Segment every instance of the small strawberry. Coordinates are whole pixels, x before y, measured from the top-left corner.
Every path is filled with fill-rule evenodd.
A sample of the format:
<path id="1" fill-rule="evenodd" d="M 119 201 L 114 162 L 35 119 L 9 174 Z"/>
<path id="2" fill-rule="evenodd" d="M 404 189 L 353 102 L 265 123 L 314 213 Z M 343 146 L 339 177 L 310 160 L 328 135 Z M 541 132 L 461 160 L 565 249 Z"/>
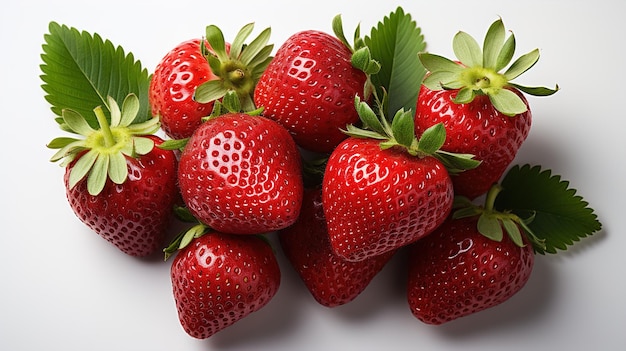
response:
<path id="1" fill-rule="evenodd" d="M 327 33 L 315 30 L 307 30 L 295 34 L 288 38 L 279 49 L 259 81 L 254 94 L 254 100 L 257 106 L 264 108 L 263 115 L 276 121 L 288 129 L 299 146 L 310 151 L 322 153 L 329 153 L 343 140 L 347 137 L 341 130 L 349 124 L 356 124 L 359 119 L 353 104 L 355 95 L 365 99 L 364 92 L 367 76 L 363 71 L 352 66 L 351 59 L 354 51 L 347 43 Z"/>
<path id="2" fill-rule="evenodd" d="M 442 223 L 452 209 L 453 195 L 452 182 L 447 168 L 451 165 L 451 161 L 457 161 L 463 166 L 453 168 L 476 167 L 476 162 L 466 157 L 447 157 L 455 155 L 437 153 L 446 135 L 441 123 L 425 131 L 419 140 L 414 135 L 413 118 L 410 112 L 398 111 L 389 125 L 385 117 L 378 118 L 373 110 L 365 103 L 357 100 L 356 105 L 364 125 L 372 130 L 364 130 L 349 126 L 347 131 L 351 136 L 340 144 L 329 157 L 323 179 L 323 203 L 331 245 L 337 254 L 351 261 L 358 261 L 394 250 L 427 235 Z"/>
<path id="3" fill-rule="evenodd" d="M 286 256 L 316 301 L 325 307 L 334 307 L 345 304 L 353 300 L 364 291 L 371 281 L 391 258 L 395 251 L 391 251 L 375 257 L 358 262 L 350 262 L 334 253 L 330 244 L 322 205 L 321 188 L 306 189 L 299 219 L 293 225 L 278 232 L 280 243 Z"/>
<path id="4" fill-rule="evenodd" d="M 408 302 L 414 316 L 427 324 L 442 324 L 458 318 L 490 308 L 504 302 L 521 290 L 530 277 L 534 263 L 534 246 L 541 247 L 543 243 L 532 232 L 523 220 L 516 215 L 509 212 L 499 212 L 494 209 L 494 202 L 502 187 L 497 184 L 492 186 L 486 198 L 484 207 L 475 206 L 466 199 L 459 198 L 460 208 L 429 236 L 410 245 L 409 256 Z"/>
<path id="5" fill-rule="evenodd" d="M 266 240 L 258 236 L 246 236 L 226 234 L 213 231 L 206 232 L 206 228 L 201 225 L 200 235 L 183 246 L 175 257 L 171 267 L 171 279 L 174 297 L 180 322 L 186 333 L 195 338 L 204 339 L 209 337 L 267 305 L 278 291 L 281 277 L 278 263 L 271 247 Z"/>
<path id="6" fill-rule="evenodd" d="M 139 108 L 139 100 L 132 94 L 125 99 L 121 111 L 114 99 L 108 98 L 108 107 L 111 112 L 111 124 L 107 120 L 101 107 L 94 110 L 101 129 L 93 130 L 81 115 L 69 109 L 63 110 L 64 129 L 82 135 L 84 139 L 58 138 L 49 143 L 49 148 L 61 149 L 52 157 L 52 161 L 64 160 L 62 165 L 67 166 L 64 178 L 68 200 L 74 212 L 86 225 L 122 251 L 133 256 L 145 256 L 157 251 L 163 245 L 174 202 L 179 194 L 176 186 L 177 162 L 174 152 L 154 147 L 163 141 L 152 134 L 160 127 L 156 118 L 140 124 L 132 124 Z"/>
<path id="7" fill-rule="evenodd" d="M 482 51 L 474 39 L 464 32 L 459 32 L 454 39 L 454 50 L 459 60 L 455 62 L 434 54 L 424 53 L 420 55 L 420 60 L 429 72 L 419 92 L 415 116 L 415 129 L 418 134 L 436 123 L 444 123 L 447 133 L 447 139 L 441 149 L 451 152 L 472 154 L 482 162 L 480 166 L 453 178 L 455 193 L 470 198 L 475 198 L 485 193 L 493 183 L 498 181 L 515 157 L 518 150 L 528 135 L 532 120 L 532 114 L 527 101 L 521 92 L 542 97 L 555 93 L 559 88 L 554 89 L 522 86 L 511 81 L 532 67 L 539 58 L 539 50 L 534 50 L 518 59 L 503 73 L 498 72 L 508 65 L 514 55 L 515 41 L 513 34 L 505 42 L 505 29 L 500 19 L 492 24 L 487 33 Z"/>
<path id="8" fill-rule="evenodd" d="M 293 140 L 287 131 L 275 122 L 266 118 L 247 114 L 230 112 L 226 114 L 208 119 L 194 133 L 187 143 L 180 157 L 178 177 L 182 198 L 193 215 L 205 224 L 220 232 L 243 234 L 258 234 L 277 230 L 293 224 L 298 216 L 302 200 L 303 187 L 300 156 Z"/>
<path id="9" fill-rule="evenodd" d="M 163 129 L 168 136 L 175 139 L 188 138 L 201 123 L 201 119 L 211 113 L 215 101 L 224 96 L 227 91 L 236 92 L 246 110 L 253 110 L 252 95 L 256 82 L 269 62 L 272 45 L 266 45 L 270 35 L 269 28 L 265 30 L 249 45 L 243 44 L 253 29 L 253 24 L 248 24 L 242 28 L 231 45 L 225 42 L 222 32 L 215 26 L 207 26 L 206 31 L 206 40 L 195 39 L 182 42 L 164 56 L 157 66 L 150 83 L 150 101 L 153 115 L 160 117 Z"/>

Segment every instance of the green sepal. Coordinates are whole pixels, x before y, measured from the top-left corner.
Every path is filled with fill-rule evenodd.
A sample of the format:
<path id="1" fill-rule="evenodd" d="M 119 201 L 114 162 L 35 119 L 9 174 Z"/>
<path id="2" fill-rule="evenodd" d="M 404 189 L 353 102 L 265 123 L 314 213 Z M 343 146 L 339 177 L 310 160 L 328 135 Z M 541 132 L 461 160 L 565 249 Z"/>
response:
<path id="1" fill-rule="evenodd" d="M 195 225 L 177 235 L 173 241 L 163 250 L 164 254 L 164 259 L 165 261 L 175 253 L 189 245 L 193 240 L 207 234 L 210 229 L 209 227 L 201 223 Z"/>
<path id="2" fill-rule="evenodd" d="M 453 99 L 455 103 L 461 104 L 470 103 L 478 95 L 488 95 L 495 109 L 506 115 L 513 116 L 527 111 L 527 107 L 519 96 L 509 91 L 509 87 L 514 87 L 529 95 L 542 96 L 547 96 L 555 93 L 558 89 L 524 87 L 511 82 L 516 78 L 534 66 L 539 58 L 539 50 L 535 49 L 515 60 L 504 73 L 500 73 L 511 61 L 514 55 L 516 42 L 513 33 L 507 38 L 502 20 L 499 19 L 492 23 L 485 36 L 482 49 L 474 38 L 464 32 L 458 32 L 453 39 L 453 50 L 457 58 L 458 62 L 433 54 L 423 53 L 419 55 L 420 60 L 429 73 L 423 81 L 424 85 L 431 90 L 439 90 L 444 89 L 459 90 Z"/>
<path id="3" fill-rule="evenodd" d="M 445 126 L 441 122 L 426 129 L 422 134 L 418 141 L 418 149 L 423 152 L 429 154 L 434 154 L 442 147 L 445 142 L 446 137 L 446 133 Z"/>
<path id="4" fill-rule="evenodd" d="M 249 43 L 245 43 L 255 27 L 253 23 L 248 23 L 240 29 L 233 41 L 227 53 L 226 44 L 222 31 L 215 25 L 206 26 L 206 40 L 210 46 L 202 45 L 202 54 L 206 59 L 212 71 L 219 79 L 207 81 L 199 85 L 193 95 L 193 99 L 201 104 L 219 100 L 225 96 L 228 91 L 235 91 L 244 111 L 251 111 L 256 109 L 252 95 L 253 95 L 255 86 L 272 59 L 271 54 L 274 48 L 273 44 L 268 44 L 271 34 L 271 28 L 265 29 Z"/>
<path id="5" fill-rule="evenodd" d="M 69 177 L 69 187 L 72 188 L 86 177 L 88 193 L 96 197 L 102 190 L 108 178 L 115 184 L 123 184 L 128 179 L 128 169 L 126 157 L 135 157 L 149 153 L 154 147 L 154 141 L 144 135 L 150 135 L 158 130 L 160 126 L 158 119 L 153 118 L 140 123 L 135 123 L 137 114 L 140 110 L 137 95 L 129 94 L 124 100 L 121 108 L 111 96 L 106 98 L 110 112 L 110 123 L 105 115 L 102 106 L 98 106 L 92 110 L 101 129 L 93 129 L 84 117 L 79 113 L 70 109 L 64 109 L 62 114 L 63 122 L 68 132 L 81 135 L 84 139 L 62 137 L 53 139 L 48 145 L 50 149 L 59 149 L 51 158 L 52 162 L 63 160 L 61 166 L 66 167 L 75 161 Z"/>
<path id="6" fill-rule="evenodd" d="M 503 237 L 503 233 L 502 228 L 500 222 L 497 217 L 487 213 L 483 213 L 478 219 L 477 224 L 477 228 L 480 233 L 484 236 L 490 239 L 498 242 L 502 241 Z"/>
<path id="7" fill-rule="evenodd" d="M 415 136 L 414 119 L 411 111 L 398 110 L 393 118 L 391 126 L 393 137 L 397 143 L 405 147 L 410 150 L 415 140 Z M 428 153 L 432 153 L 432 151 L 428 150 L 421 150 Z M 445 139 L 445 127 L 444 129 L 444 141 Z M 418 148 L 420 145 L 418 143 Z"/>
<path id="8" fill-rule="evenodd" d="M 160 149 L 169 150 L 183 150 L 189 140 L 189 138 L 185 138 L 183 139 L 178 139 L 166 140 L 163 142 L 158 146 Z"/>

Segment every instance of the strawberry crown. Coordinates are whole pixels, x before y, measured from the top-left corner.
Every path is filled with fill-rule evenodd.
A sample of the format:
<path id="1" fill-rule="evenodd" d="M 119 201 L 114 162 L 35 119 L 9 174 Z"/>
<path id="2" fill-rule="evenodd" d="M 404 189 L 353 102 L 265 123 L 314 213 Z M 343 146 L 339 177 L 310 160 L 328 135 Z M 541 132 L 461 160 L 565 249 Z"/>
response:
<path id="1" fill-rule="evenodd" d="M 139 100 L 135 94 L 130 94 L 125 98 L 121 109 L 115 100 L 111 96 L 107 97 L 107 106 L 112 115 L 110 124 L 104 113 L 102 106 L 98 106 L 94 110 L 100 129 L 93 129 L 81 114 L 71 109 L 63 109 L 62 114 L 62 120 L 61 129 L 81 136 L 84 138 L 62 137 L 53 139 L 47 146 L 58 151 L 51 157 L 50 161 L 54 162 L 62 160 L 61 166 L 66 167 L 72 162 L 76 160 L 69 177 L 69 185 L 72 189 L 77 183 L 87 177 L 87 191 L 94 196 L 100 194 L 108 178 L 116 184 L 123 184 L 128 177 L 128 170 L 125 157 L 135 157 L 149 153 L 154 147 L 154 140 L 142 136 L 154 134 L 159 128 L 159 119 L 153 118 L 141 123 L 133 124 L 140 107 Z"/>
<path id="2" fill-rule="evenodd" d="M 514 61 L 504 72 L 500 73 L 511 61 L 514 55 L 516 42 L 513 33 L 506 39 L 505 29 L 502 20 L 498 19 L 490 27 L 484 39 L 482 50 L 477 41 L 467 33 L 461 31 L 456 34 L 453 40 L 453 50 L 457 58 L 458 62 L 430 53 L 422 53 L 418 56 L 422 64 L 431 73 L 424 79 L 423 84 L 431 90 L 459 90 L 453 99 L 454 103 L 469 103 L 478 95 L 487 95 L 495 108 L 502 113 L 509 116 L 513 116 L 527 111 L 527 107 L 518 95 L 506 88 L 514 87 L 530 95 L 539 96 L 546 96 L 554 94 L 558 89 L 558 85 L 553 89 L 542 87 L 529 87 L 511 82 L 536 64 L 539 58 L 539 50 L 535 49 Z"/>
<path id="3" fill-rule="evenodd" d="M 207 81 L 196 88 L 194 99 L 201 103 L 205 103 L 218 100 L 225 96 L 228 91 L 233 91 L 237 93 L 244 111 L 255 109 L 252 95 L 258 81 L 272 59 L 270 55 L 273 49 L 273 44 L 267 44 L 271 35 L 271 29 L 267 28 L 248 44 L 244 43 L 254 29 L 254 24 L 250 23 L 241 28 L 228 50 L 222 31 L 215 25 L 206 26 L 206 40 L 209 44 L 210 48 L 202 41 L 202 54 L 207 60 L 213 73 L 221 79 Z"/>

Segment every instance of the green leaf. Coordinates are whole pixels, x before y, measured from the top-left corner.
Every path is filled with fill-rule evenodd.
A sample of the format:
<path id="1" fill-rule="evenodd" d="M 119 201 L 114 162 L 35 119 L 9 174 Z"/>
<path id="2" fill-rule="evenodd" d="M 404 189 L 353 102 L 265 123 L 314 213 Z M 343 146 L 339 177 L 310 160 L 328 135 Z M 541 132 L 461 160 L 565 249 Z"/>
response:
<path id="1" fill-rule="evenodd" d="M 205 36 L 206 34 L 206 40 L 215 54 L 220 60 L 224 62 L 228 60 L 228 56 L 226 53 L 226 48 L 225 39 L 223 34 L 220 28 L 214 25 L 210 25 L 206 27 Z"/>
<path id="2" fill-rule="evenodd" d="M 502 224 L 506 231 L 508 235 L 511 239 L 517 246 L 521 247 L 524 245 L 521 232 L 520 232 L 519 228 L 515 222 L 511 219 L 507 218 L 503 219 L 502 220 Z"/>
<path id="3" fill-rule="evenodd" d="M 503 233 L 501 225 L 497 218 L 488 214 L 483 213 L 479 218 L 477 225 L 478 231 L 483 235 L 492 240 L 500 242 L 503 238 Z"/>
<path id="4" fill-rule="evenodd" d="M 547 96 L 551 95 L 555 93 L 559 90 L 559 86 L 558 85 L 553 89 L 545 87 L 531 87 L 523 86 L 515 83 L 511 83 L 509 84 L 513 86 L 525 93 L 530 95 L 537 96 Z"/>
<path id="5" fill-rule="evenodd" d="M 408 147 L 410 147 L 415 139 L 414 119 L 410 111 L 406 111 L 400 110 L 395 115 L 392 121 L 391 127 L 394 139 L 401 145 Z M 445 131 L 444 133 L 444 141 L 445 139 Z"/>
<path id="6" fill-rule="evenodd" d="M 259 55 L 261 58 L 263 55 L 267 56 L 264 48 L 266 48 L 268 43 L 271 36 L 271 28 L 266 28 L 251 42 L 250 42 L 241 55 L 240 60 L 244 65 L 248 65 Z M 270 48 L 270 53 L 273 46 L 269 46 Z"/>
<path id="7" fill-rule="evenodd" d="M 199 85 L 196 89 L 194 96 L 195 100 L 201 103 L 206 103 L 217 100 L 223 97 L 230 90 L 224 86 L 222 81 L 218 80 L 210 80 L 206 82 Z"/>
<path id="8" fill-rule="evenodd" d="M 242 27 L 233 41 L 230 50 L 229 55 L 231 58 L 238 59 L 241 53 L 244 46 L 245 41 L 249 36 L 252 32 L 254 28 L 254 23 L 249 23 Z"/>
<path id="9" fill-rule="evenodd" d="M 98 195 L 103 189 L 106 183 L 108 172 L 110 160 L 110 155 L 106 154 L 100 154 L 96 159 L 93 165 L 87 178 L 87 188 L 89 193 L 94 196 Z"/>
<path id="10" fill-rule="evenodd" d="M 433 72 L 443 71 L 455 73 L 459 73 L 463 70 L 463 66 L 445 57 L 439 55 L 428 53 L 421 53 L 417 56 L 422 64 L 428 71 Z"/>
<path id="11" fill-rule="evenodd" d="M 483 64 L 485 68 L 493 69 L 497 72 L 498 61 L 499 55 L 503 45 L 505 38 L 505 29 L 502 20 L 498 19 L 491 25 L 485 37 L 483 45 Z"/>
<path id="12" fill-rule="evenodd" d="M 402 8 L 398 7 L 396 11 L 387 16 L 372 29 L 370 35 L 365 37 L 364 41 L 370 50 L 372 58 L 381 65 L 379 72 L 370 77 L 378 95 L 382 96 L 385 90 L 389 97 L 389 101 L 384 112 L 385 116 L 390 116 L 400 110 L 414 111 L 420 86 L 426 71 L 418 58 L 418 54 L 424 50 L 426 45 L 421 30 L 409 14 L 405 14 Z"/>
<path id="13" fill-rule="evenodd" d="M 505 42 L 502 47 L 498 55 L 496 65 L 494 71 L 498 72 L 507 66 L 511 61 L 514 55 L 516 44 L 515 37 L 512 33 Z"/>
<path id="14" fill-rule="evenodd" d="M 86 136 L 94 132 L 94 129 L 87 123 L 85 118 L 82 115 L 75 111 L 70 109 L 64 109 L 62 112 L 62 116 L 65 123 L 73 132 L 81 135 Z M 92 116 L 94 111 L 91 111 Z"/>
<path id="15" fill-rule="evenodd" d="M 545 248 L 534 248 L 537 253 L 555 253 L 559 250 L 565 250 L 579 240 L 601 230 L 602 226 L 593 210 L 581 196 L 577 195 L 577 191 L 569 187 L 569 182 L 561 179 L 559 175 L 552 175 L 551 170 L 542 170 L 540 166 L 523 165 L 525 166 L 515 166 L 506 174 L 501 183 L 503 189 L 498 196 L 494 207 L 500 211 L 510 211 L 522 218 L 527 218 L 534 215 L 534 219 L 527 225 L 538 239 L 545 240 Z"/>
<path id="16" fill-rule="evenodd" d="M 539 58 L 540 54 L 538 48 L 526 54 L 521 56 L 506 70 L 504 74 L 506 78 L 510 81 L 516 78 L 534 66 L 537 62 Z"/>
<path id="17" fill-rule="evenodd" d="M 384 127 L 381 121 L 371 107 L 365 102 L 361 101 L 358 95 L 355 98 L 355 108 L 360 118 L 363 123 L 364 127 L 371 129 L 373 131 L 383 135 L 388 134 Z"/>
<path id="18" fill-rule="evenodd" d="M 423 152 L 427 154 L 433 154 L 441 148 L 445 141 L 446 137 L 446 132 L 445 127 L 443 123 L 439 123 L 432 126 L 425 130 L 419 139 L 418 144 L 418 149 Z"/>
<path id="19" fill-rule="evenodd" d="M 108 40 L 104 40 L 97 34 L 92 34 L 52 22 L 49 25 L 49 33 L 44 36 L 41 70 L 42 88 L 46 94 L 45 98 L 51 105 L 52 112 L 56 115 L 61 116 L 64 109 L 70 108 L 85 117 L 92 128 L 97 128 L 98 124 L 92 110 L 98 106 L 107 106 L 106 96 L 111 96 L 120 103 L 129 93 L 133 93 L 140 98 L 140 110 L 137 116 L 137 122 L 144 121 L 151 117 L 148 100 L 149 80 L 148 70 L 142 68 L 141 63 L 135 60 L 132 53 L 125 53 L 121 47 L 115 46 Z"/>
<path id="20" fill-rule="evenodd" d="M 455 54 L 461 63 L 468 67 L 483 67 L 483 56 L 482 51 L 477 41 L 473 37 L 468 34 L 464 32 L 460 31 L 455 36 L 453 39 L 453 50 Z"/>
<path id="21" fill-rule="evenodd" d="M 506 89 L 500 89 L 497 93 L 489 95 L 489 99 L 496 109 L 502 113 L 509 116 L 514 116 L 521 113 L 527 111 L 527 107 L 521 98 L 516 94 L 510 90 Z"/>
<path id="22" fill-rule="evenodd" d="M 123 154 L 118 152 L 119 153 L 112 153 L 109 160 L 108 173 L 110 179 L 116 184 L 120 184 L 124 183 L 127 178 L 128 174 L 128 168 L 126 163 L 126 159 Z"/>
<path id="23" fill-rule="evenodd" d="M 69 183 L 70 189 L 72 188 L 88 174 L 92 167 L 98 157 L 98 153 L 94 150 L 90 150 L 79 158 L 74 165 L 70 173 L 69 179 Z"/>

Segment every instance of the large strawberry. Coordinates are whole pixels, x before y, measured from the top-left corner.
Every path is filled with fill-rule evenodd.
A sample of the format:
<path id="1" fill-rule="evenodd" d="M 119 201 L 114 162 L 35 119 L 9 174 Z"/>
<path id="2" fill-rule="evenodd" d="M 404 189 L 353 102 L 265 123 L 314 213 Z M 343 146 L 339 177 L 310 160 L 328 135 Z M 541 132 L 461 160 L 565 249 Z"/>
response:
<path id="1" fill-rule="evenodd" d="M 292 226 L 279 231 L 278 236 L 284 253 L 316 301 L 325 307 L 334 307 L 345 304 L 353 300 L 362 293 L 371 281 L 391 258 L 395 251 L 390 251 L 378 256 L 358 262 L 350 262 L 334 253 L 330 244 L 322 205 L 321 188 L 305 189 L 305 194 L 299 218 Z"/>
<path id="2" fill-rule="evenodd" d="M 358 261 L 394 250 L 427 235 L 442 223 L 452 208 L 453 190 L 449 172 L 450 160 L 437 153 L 445 137 L 443 126 L 439 124 L 425 131 L 418 141 L 414 134 L 413 117 L 409 112 L 400 111 L 394 116 L 391 125 L 383 118 L 379 119 L 366 103 L 357 101 L 356 105 L 363 122 L 370 130 L 359 129 L 351 126 L 347 129 L 351 136 L 340 144 L 329 157 L 323 179 L 323 203 L 331 244 L 337 254 L 351 261 Z M 475 166 L 474 161 L 459 157 L 459 161 L 467 162 L 462 168 Z"/>
<path id="3" fill-rule="evenodd" d="M 437 55 L 425 53 L 420 55 L 420 60 L 429 72 L 422 85 L 418 98 L 415 116 L 416 132 L 419 134 L 436 123 L 444 123 L 447 133 L 447 139 L 441 149 L 452 152 L 472 154 L 482 162 L 480 166 L 453 178 L 454 186 L 456 194 L 474 198 L 486 193 L 490 186 L 499 179 L 515 157 L 518 150 L 528 135 L 531 126 L 532 116 L 528 103 L 521 92 L 538 96 L 552 95 L 558 89 L 527 87 L 511 82 L 534 65 L 540 56 L 538 50 L 534 50 L 518 59 L 504 72 L 500 73 L 510 62 L 514 54 L 515 40 L 512 34 L 505 42 L 505 31 L 502 21 L 498 18 L 487 31 L 482 51 L 474 38 L 460 31 L 454 38 L 454 49 L 459 61 L 452 61 Z"/>
<path id="4" fill-rule="evenodd" d="M 101 128 L 96 130 L 91 128 L 80 114 L 68 109 L 63 111 L 64 128 L 80 135 L 85 139 L 59 138 L 52 141 L 48 147 L 61 149 L 52 157 L 52 161 L 64 159 L 62 165 L 67 166 L 64 178 L 69 203 L 76 214 L 86 225 L 122 251 L 133 256 L 145 256 L 155 252 L 163 246 L 168 223 L 172 214 L 172 207 L 179 193 L 176 185 L 177 163 L 175 153 L 155 147 L 163 141 L 152 134 L 159 127 L 157 118 L 140 124 L 132 124 L 140 103 L 134 95 L 129 95 L 124 102 L 121 111 L 114 99 L 108 98 L 108 107 L 111 112 L 111 123 L 108 122 L 101 107 L 96 108 L 95 112 Z"/>
<path id="5" fill-rule="evenodd" d="M 259 81 L 254 94 L 254 100 L 257 106 L 264 108 L 263 115 L 277 121 L 289 130 L 297 144 L 306 150 L 323 153 L 329 153 L 343 140 L 347 137 L 342 131 L 349 124 L 356 124 L 359 119 L 353 104 L 355 96 L 363 98 L 367 76 L 363 71 L 354 67 L 351 62 L 353 50 L 347 43 L 327 33 L 315 30 L 307 30 L 295 34 L 288 38 L 279 49 Z"/>
<path id="6" fill-rule="evenodd" d="M 409 249 L 408 302 L 414 316 L 424 322 L 430 324 L 440 324 L 493 307 L 507 300 L 519 291 L 527 282 L 531 274 L 534 263 L 533 243 L 539 244 L 538 238 L 525 234 L 528 228 L 522 220 L 514 214 L 497 212 L 493 207 L 496 195 L 502 188 L 496 184 L 489 193 L 484 207 L 470 206 L 456 212 L 429 236 L 412 244 Z"/>
<path id="7" fill-rule="evenodd" d="M 265 306 L 275 295 L 280 285 L 281 275 L 273 250 L 266 240 L 256 235 L 244 236 L 208 231 L 185 245 L 177 254 L 171 266 L 171 279 L 174 297 L 180 322 L 183 328 L 190 336 L 201 339 L 209 337 Z"/>
<path id="8" fill-rule="evenodd" d="M 252 94 L 257 80 L 269 62 L 272 45 L 266 45 L 271 31 L 267 28 L 248 46 L 244 42 L 253 29 L 253 24 L 245 25 L 235 38 L 232 46 L 224 41 L 223 33 L 216 26 L 208 26 L 206 30 L 206 40 L 195 39 L 182 42 L 164 56 L 157 66 L 151 80 L 149 95 L 153 115 L 160 117 L 163 129 L 167 135 L 175 139 L 188 138 L 201 123 L 201 119 L 211 113 L 215 101 L 221 98 L 230 89 L 239 95 L 246 110 L 253 110 Z"/>
<path id="9" fill-rule="evenodd" d="M 194 216 L 214 229 L 222 232 L 244 234 L 254 234 L 274 231 L 288 226 L 294 223 L 298 216 L 302 200 L 303 187 L 300 156 L 294 141 L 286 130 L 275 122 L 267 118 L 240 113 L 229 113 L 211 118 L 202 124 L 194 133 L 187 143 L 180 157 L 178 177 L 182 198 Z"/>

